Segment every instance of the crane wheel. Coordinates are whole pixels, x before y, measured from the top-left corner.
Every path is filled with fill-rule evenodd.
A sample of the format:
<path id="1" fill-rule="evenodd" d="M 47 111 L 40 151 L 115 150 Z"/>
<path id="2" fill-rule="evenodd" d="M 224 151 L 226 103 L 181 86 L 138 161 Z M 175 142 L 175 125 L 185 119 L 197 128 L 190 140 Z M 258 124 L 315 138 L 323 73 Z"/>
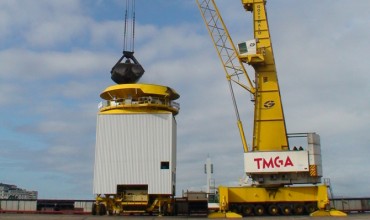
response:
<path id="1" fill-rule="evenodd" d="M 253 215 L 254 210 L 254 206 L 249 204 L 248 205 L 244 205 L 242 208 L 242 214 L 245 216 L 249 216 Z"/>
<path id="2" fill-rule="evenodd" d="M 261 205 L 257 205 L 254 207 L 254 211 L 255 215 L 260 216 L 264 215 L 265 213 L 265 208 Z"/>
<path id="3" fill-rule="evenodd" d="M 305 209 L 304 205 L 302 204 L 295 204 L 293 207 L 293 211 L 295 215 L 302 215 L 304 213 Z"/>
<path id="4" fill-rule="evenodd" d="M 273 216 L 275 216 L 279 214 L 279 207 L 275 204 L 270 204 L 268 207 L 268 213 Z"/>
<path id="5" fill-rule="evenodd" d="M 91 211 L 92 215 L 96 215 L 97 213 L 97 205 L 94 203 L 93 202 L 92 209 L 92 213 Z"/>
<path id="6" fill-rule="evenodd" d="M 236 213 L 240 213 L 241 208 L 240 207 L 238 204 L 231 204 L 229 210 L 232 212 Z"/>
<path id="7" fill-rule="evenodd" d="M 317 206 L 316 203 L 309 203 L 305 205 L 305 209 L 308 214 L 315 212 L 317 210 Z"/>
<path id="8" fill-rule="evenodd" d="M 282 205 L 281 208 L 281 213 L 284 215 L 291 215 L 292 213 L 292 209 L 291 205 L 290 205 L 284 204 L 286 205 Z"/>
<path id="9" fill-rule="evenodd" d="M 107 212 L 106 206 L 103 204 L 99 204 L 99 215 L 104 216 L 102 215 L 106 215 L 106 210 Z"/>

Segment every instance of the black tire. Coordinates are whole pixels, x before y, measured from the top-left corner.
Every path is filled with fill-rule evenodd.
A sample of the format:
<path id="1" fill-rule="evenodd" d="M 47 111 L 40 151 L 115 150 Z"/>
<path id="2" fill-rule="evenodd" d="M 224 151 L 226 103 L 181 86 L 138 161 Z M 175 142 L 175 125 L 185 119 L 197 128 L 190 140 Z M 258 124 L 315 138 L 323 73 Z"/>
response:
<path id="1" fill-rule="evenodd" d="M 268 207 L 268 211 L 269 215 L 274 216 L 278 215 L 279 213 L 279 207 L 275 204 L 270 204 Z"/>
<path id="2" fill-rule="evenodd" d="M 243 216 L 252 216 L 254 213 L 254 206 L 250 204 L 246 204 L 248 205 L 244 205 L 242 208 L 242 212 Z"/>
<path id="3" fill-rule="evenodd" d="M 104 204 L 100 204 L 99 207 L 99 215 L 101 216 L 106 215 L 107 209 L 106 211 L 106 206 Z"/>
<path id="4" fill-rule="evenodd" d="M 236 213 L 240 213 L 240 205 L 238 204 L 230 204 L 229 208 L 230 206 L 229 210 L 232 212 Z"/>
<path id="5" fill-rule="evenodd" d="M 164 216 L 167 216 L 168 215 L 167 210 L 167 203 L 164 203 L 161 209 L 162 212 Z"/>
<path id="6" fill-rule="evenodd" d="M 300 215 L 304 214 L 305 210 L 304 204 L 295 204 L 293 207 L 293 211 L 295 215 Z"/>
<path id="7" fill-rule="evenodd" d="M 92 215 L 96 215 L 97 213 L 97 206 L 94 202 L 92 205 Z"/>
<path id="8" fill-rule="evenodd" d="M 287 204 L 283 205 L 281 207 L 281 212 L 282 214 L 287 216 L 292 214 L 292 206 Z"/>
<path id="9" fill-rule="evenodd" d="M 312 213 L 317 210 L 317 204 L 315 203 L 309 203 L 305 205 L 305 210 L 308 214 Z"/>
<path id="10" fill-rule="evenodd" d="M 166 215 L 169 216 L 173 216 L 174 214 L 174 204 L 173 203 L 169 203 L 167 206 Z"/>
<path id="11" fill-rule="evenodd" d="M 254 212 L 256 216 L 261 216 L 265 214 L 265 208 L 261 205 L 256 205 L 254 208 Z"/>

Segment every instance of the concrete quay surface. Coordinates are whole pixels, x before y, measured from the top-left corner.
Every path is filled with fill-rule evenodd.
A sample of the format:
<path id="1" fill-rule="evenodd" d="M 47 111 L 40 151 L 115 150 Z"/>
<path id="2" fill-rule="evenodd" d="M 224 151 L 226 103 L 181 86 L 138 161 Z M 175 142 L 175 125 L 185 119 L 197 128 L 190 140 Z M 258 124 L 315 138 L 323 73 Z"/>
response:
<path id="1" fill-rule="evenodd" d="M 165 216 L 161 217 L 155 216 L 102 216 L 80 215 L 59 215 L 37 214 L 8 214 L 0 214 L 0 220 L 116 220 L 120 219 L 127 220 L 137 220 L 141 219 L 148 220 L 153 219 L 158 220 L 162 219 L 165 220 L 176 220 L 189 219 L 193 220 L 202 219 L 206 219 L 208 218 L 177 216 L 179 217 L 169 217 Z M 247 217 L 243 219 L 262 220 L 282 220 L 286 219 L 291 220 L 333 220 L 337 219 L 356 220 L 370 219 L 370 213 L 364 213 L 362 214 L 350 214 L 346 217 L 320 217 L 298 216 L 279 216 L 273 217 L 269 216 L 263 217 Z"/>

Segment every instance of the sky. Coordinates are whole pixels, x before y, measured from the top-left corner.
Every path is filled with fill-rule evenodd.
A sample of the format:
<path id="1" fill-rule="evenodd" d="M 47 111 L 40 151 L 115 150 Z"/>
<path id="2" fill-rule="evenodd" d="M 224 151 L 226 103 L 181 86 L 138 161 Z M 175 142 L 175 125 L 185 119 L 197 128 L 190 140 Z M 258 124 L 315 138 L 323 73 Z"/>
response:
<path id="1" fill-rule="evenodd" d="M 125 5 L 123 0 L 0 0 L 0 182 L 39 192 L 39 199 L 93 199 L 92 188 L 97 107 L 103 90 L 114 83 L 110 78 L 110 69 L 122 55 L 123 43 L 123 21 Z M 367 53 L 370 48 L 370 16 L 368 12 L 370 1 L 322 0 L 305 1 L 301 0 L 272 0 L 267 3 L 269 21 L 288 133 L 303 132 L 317 132 L 321 137 L 324 178 L 330 178 L 335 196 L 355 197 L 370 196 L 370 110 L 370 64 Z M 238 185 L 245 176 L 243 172 L 243 149 L 236 124 L 236 120 L 223 70 L 195 2 L 191 0 L 136 0 L 136 11 L 135 56 L 147 71 L 139 82 L 170 86 L 180 94 L 181 112 L 176 116 L 178 133 L 177 142 L 177 196 L 181 196 L 182 190 L 203 190 L 207 182 L 203 167 L 208 155 L 213 162 L 216 185 Z M 239 0 L 217 0 L 218 6 L 234 41 L 239 42 L 252 39 L 252 19 L 250 13 L 245 12 Z M 237 89 L 236 94 L 248 142 L 252 137 L 253 104 L 248 93 Z"/>

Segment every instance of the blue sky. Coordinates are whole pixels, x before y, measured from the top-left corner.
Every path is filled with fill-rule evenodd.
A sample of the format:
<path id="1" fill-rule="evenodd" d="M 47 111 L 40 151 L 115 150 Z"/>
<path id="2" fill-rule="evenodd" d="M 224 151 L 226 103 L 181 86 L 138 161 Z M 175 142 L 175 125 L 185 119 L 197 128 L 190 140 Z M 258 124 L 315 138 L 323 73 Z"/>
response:
<path id="1" fill-rule="evenodd" d="M 22 188 L 39 191 L 39 198 L 61 198 L 92 199 L 92 183 L 97 105 L 100 92 L 112 83 L 109 71 L 121 55 L 122 45 L 124 0 L 104 0 L 1 0 L 0 7 L 0 182 L 18 185 Z M 370 196 L 369 182 L 370 128 L 370 65 L 367 60 L 370 35 L 369 0 L 357 0 L 355 5 L 344 0 L 301 1 L 293 0 L 267 1 L 268 13 L 288 132 L 300 132 L 315 131 L 321 135 L 324 170 L 324 176 L 330 178 L 337 196 Z M 197 8 L 195 1 L 167 0 L 137 0 L 136 7 L 137 24 L 136 28 L 135 55 L 147 71 L 140 82 L 169 85 L 180 93 L 181 112 L 177 117 L 178 136 L 177 194 L 186 189 L 203 189 L 206 179 L 202 168 L 208 154 L 214 162 L 216 184 L 236 185 L 243 176 L 243 154 L 230 97 L 222 68 Z M 244 11 L 239 0 L 218 0 L 218 4 L 235 43 L 251 38 L 251 16 Z M 242 91 L 236 91 L 248 139 L 251 135 L 252 105 L 249 101 L 249 95 Z"/>

